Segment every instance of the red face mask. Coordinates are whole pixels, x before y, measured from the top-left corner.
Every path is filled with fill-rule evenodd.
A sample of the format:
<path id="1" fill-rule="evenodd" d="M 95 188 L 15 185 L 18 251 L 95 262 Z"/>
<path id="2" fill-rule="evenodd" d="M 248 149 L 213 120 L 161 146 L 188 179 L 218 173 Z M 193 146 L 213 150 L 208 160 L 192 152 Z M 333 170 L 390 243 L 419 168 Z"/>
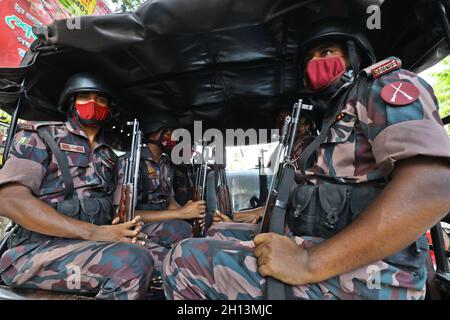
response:
<path id="1" fill-rule="evenodd" d="M 177 143 L 177 141 L 174 141 L 169 138 L 163 138 L 161 142 L 161 144 L 165 150 L 170 150 L 174 148 Z"/>
<path id="2" fill-rule="evenodd" d="M 84 120 L 90 122 L 96 123 L 101 122 L 107 119 L 109 114 L 109 108 L 104 106 L 100 105 L 94 101 L 90 101 L 85 103 L 75 103 L 75 107 L 78 113 L 80 120 Z"/>
<path id="3" fill-rule="evenodd" d="M 329 56 L 329 57 L 314 59 L 309 61 L 306 67 L 305 73 L 307 85 L 311 90 L 315 91 L 319 91 L 327 87 L 337 79 L 345 73 L 346 69 L 344 61 L 341 56 Z"/>

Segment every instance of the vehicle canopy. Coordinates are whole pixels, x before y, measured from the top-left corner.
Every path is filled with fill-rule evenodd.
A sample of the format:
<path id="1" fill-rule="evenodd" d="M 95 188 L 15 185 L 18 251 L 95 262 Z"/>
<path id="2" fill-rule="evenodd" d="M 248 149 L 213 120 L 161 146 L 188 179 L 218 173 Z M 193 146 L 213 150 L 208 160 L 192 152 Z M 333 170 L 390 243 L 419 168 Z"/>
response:
<path id="1" fill-rule="evenodd" d="M 275 120 L 274 112 L 278 109 L 291 106 L 299 94 L 300 80 L 295 64 L 299 37 L 306 33 L 313 22 L 328 16 L 347 17 L 363 29 L 373 45 L 378 60 L 397 55 L 402 60 L 404 68 L 419 72 L 442 60 L 450 53 L 450 46 L 447 40 L 444 17 L 448 2 L 437 0 L 324 0 L 153 0 L 145 3 L 135 12 L 97 16 L 86 16 L 64 20 L 57 20 L 48 26 L 33 29 L 38 37 L 22 61 L 21 68 L 0 68 L 0 77 L 3 87 L 0 91 L 0 107 L 10 113 L 14 111 L 23 78 L 25 91 L 18 116 L 26 120 L 57 120 L 64 117 L 57 109 L 57 102 L 65 81 L 74 73 L 82 71 L 98 74 L 107 79 L 117 97 L 123 120 L 150 114 L 154 110 L 168 110 L 179 119 L 182 126 L 190 128 L 194 120 L 203 120 L 203 128 L 273 128 Z M 377 13 L 381 19 L 380 29 L 368 29 L 368 18 Z M 373 8 L 379 6 L 380 12 Z"/>

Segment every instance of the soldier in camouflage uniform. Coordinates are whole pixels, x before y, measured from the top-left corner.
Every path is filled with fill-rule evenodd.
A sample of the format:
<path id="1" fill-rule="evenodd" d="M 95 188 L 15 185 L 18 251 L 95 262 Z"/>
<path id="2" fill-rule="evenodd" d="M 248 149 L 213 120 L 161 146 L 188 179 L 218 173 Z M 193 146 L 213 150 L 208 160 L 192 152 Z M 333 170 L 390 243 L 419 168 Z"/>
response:
<path id="1" fill-rule="evenodd" d="M 203 239 L 184 240 L 171 251 L 164 262 L 163 277 L 167 297 L 171 299 L 264 299 L 266 278 L 270 276 L 284 283 L 292 299 L 424 299 L 427 275 L 426 264 L 429 244 L 422 234 L 450 210 L 448 183 L 450 176 L 448 160 L 450 156 L 450 141 L 439 117 L 437 100 L 431 87 L 414 73 L 401 69 L 400 59 L 392 58 L 374 64 L 374 55 L 366 38 L 356 31 L 349 29 L 349 24 L 331 19 L 327 21 L 321 21 L 301 43 L 300 68 L 310 92 L 315 98 L 315 112 L 321 112 L 322 119 L 320 135 L 303 151 L 300 161 L 307 182 L 294 188 L 287 216 L 288 225 L 293 235 L 284 236 L 272 233 L 260 234 L 251 241 Z"/>
<path id="2" fill-rule="evenodd" d="M 204 201 L 189 201 L 182 207 L 175 201 L 173 184 L 174 178 L 174 167 L 168 154 L 175 145 L 176 141 L 171 140 L 172 130 L 178 127 L 178 121 L 169 114 L 161 112 L 152 112 L 150 117 L 142 122 L 141 128 L 146 145 L 142 146 L 138 185 L 138 196 L 136 210 L 136 215 L 141 217 L 144 223 L 143 232 L 148 235 L 151 241 L 146 243 L 154 259 L 156 275 L 157 277 L 162 267 L 162 262 L 169 249 L 178 242 L 192 236 L 192 228 L 190 223 L 183 220 L 198 218 L 204 219 L 206 207 Z M 120 159 L 119 167 L 124 168 L 125 156 Z M 122 180 L 124 171 L 119 169 L 119 179 Z M 115 199 L 120 199 L 120 193 L 116 193 Z"/>
<path id="3" fill-rule="evenodd" d="M 195 181 L 194 173 L 192 164 L 180 164 L 174 166 L 174 177 L 173 181 L 174 197 L 178 204 L 182 206 L 186 203 L 193 198 L 193 193 Z"/>
<path id="4" fill-rule="evenodd" d="M 140 231 L 143 225 L 139 217 L 128 223 L 118 224 L 118 220 L 113 221 L 113 198 L 117 181 L 117 157 L 104 140 L 102 128 L 114 109 L 112 95 L 100 80 L 88 74 L 76 74 L 69 79 L 61 96 L 60 110 L 68 113 L 67 122 L 31 123 L 24 124 L 14 138 L 9 157 L 0 173 L 0 213 L 17 223 L 17 229 L 8 240 L 8 249 L 0 258 L 0 275 L 4 283 L 12 287 L 38 289 L 94 296 L 100 299 L 138 299 L 143 297 L 148 287 L 153 270 L 152 254 L 143 245 L 147 236 Z"/>

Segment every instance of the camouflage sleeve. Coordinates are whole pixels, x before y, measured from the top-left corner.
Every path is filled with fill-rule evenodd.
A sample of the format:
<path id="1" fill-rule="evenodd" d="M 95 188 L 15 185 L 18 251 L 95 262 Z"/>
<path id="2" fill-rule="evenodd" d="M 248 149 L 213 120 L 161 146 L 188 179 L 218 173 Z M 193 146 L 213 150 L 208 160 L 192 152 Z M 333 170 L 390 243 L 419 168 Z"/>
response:
<path id="1" fill-rule="evenodd" d="M 116 188 L 114 195 L 114 199 L 113 201 L 115 206 L 118 206 L 120 202 L 121 192 L 125 177 L 125 171 L 124 173 L 125 167 L 125 157 L 121 156 L 118 160 L 116 167 L 117 173 L 116 173 L 118 178 Z"/>
<path id="2" fill-rule="evenodd" d="M 450 158 L 450 140 L 438 113 L 438 102 L 430 85 L 414 73 L 404 70 L 398 70 L 375 80 L 372 84 L 368 84 L 368 93 L 365 88 L 359 92 L 360 99 L 356 106 L 358 117 L 364 133 L 368 139 L 378 167 L 386 178 L 390 175 L 397 161 L 420 155 L 434 157 Z M 411 103 L 405 105 L 395 106 L 389 104 L 382 98 L 381 91 L 384 87 L 400 81 L 410 83 L 418 89 L 418 99 Z M 402 91 L 396 94 L 403 95 Z"/>
<path id="3" fill-rule="evenodd" d="M 4 166 L 0 172 L 0 186 L 8 183 L 15 182 L 23 185 L 29 188 L 34 195 L 39 195 L 39 191 L 41 183 L 46 173 L 49 162 L 49 155 L 45 144 L 36 132 L 23 130 L 15 135 L 10 151 L 9 156 Z"/>

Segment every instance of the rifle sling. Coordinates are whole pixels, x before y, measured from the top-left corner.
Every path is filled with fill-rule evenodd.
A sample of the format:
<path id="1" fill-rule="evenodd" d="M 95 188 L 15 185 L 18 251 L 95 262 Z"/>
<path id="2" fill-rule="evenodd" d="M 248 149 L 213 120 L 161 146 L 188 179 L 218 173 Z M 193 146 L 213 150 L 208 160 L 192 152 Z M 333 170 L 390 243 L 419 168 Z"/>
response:
<path id="1" fill-rule="evenodd" d="M 218 166 L 216 164 L 214 167 L 214 185 L 217 187 L 219 183 L 219 172 L 220 174 L 219 170 L 220 170 Z"/>
<path id="2" fill-rule="evenodd" d="M 273 208 L 271 219 L 269 222 L 269 232 L 275 232 L 279 234 L 284 234 L 284 230 L 286 217 L 287 204 L 289 200 L 291 189 L 294 184 L 295 176 L 295 171 L 293 167 L 287 165 L 283 170 L 279 187 L 279 190 L 275 205 Z M 266 284 L 267 296 L 267 300 L 285 300 L 287 295 L 288 287 L 283 283 L 268 276 Z"/>
<path id="3" fill-rule="evenodd" d="M 303 176 L 303 177 L 307 178 L 305 173 L 306 169 L 310 168 L 310 161 L 313 155 L 317 155 L 319 151 L 321 145 L 325 140 L 328 134 L 329 129 L 335 122 L 336 118 L 345 106 L 344 102 L 352 88 L 358 83 L 361 77 L 359 77 L 351 83 L 346 86 L 344 85 L 339 91 L 345 91 L 340 96 L 338 92 L 336 98 L 339 97 L 339 98 L 336 104 L 336 110 L 331 116 L 322 126 L 320 133 L 305 149 L 300 156 L 300 170 Z M 331 101 L 327 104 L 332 104 L 335 99 L 331 99 Z"/>
<path id="4" fill-rule="evenodd" d="M 37 130 L 40 136 L 48 146 L 55 157 L 58 164 L 58 166 L 61 171 L 62 176 L 65 188 L 64 192 L 65 196 L 64 199 L 67 200 L 72 199 L 74 194 L 74 187 L 73 178 L 71 174 L 68 162 L 67 157 L 64 153 L 58 146 L 48 131 L 43 127 L 39 127 Z"/>
<path id="5" fill-rule="evenodd" d="M 139 170 L 140 174 L 139 176 L 140 180 L 140 184 L 142 195 L 141 202 L 144 203 L 148 203 L 149 194 L 150 186 L 150 179 L 147 166 L 143 157 L 141 157 L 139 165 Z"/>

